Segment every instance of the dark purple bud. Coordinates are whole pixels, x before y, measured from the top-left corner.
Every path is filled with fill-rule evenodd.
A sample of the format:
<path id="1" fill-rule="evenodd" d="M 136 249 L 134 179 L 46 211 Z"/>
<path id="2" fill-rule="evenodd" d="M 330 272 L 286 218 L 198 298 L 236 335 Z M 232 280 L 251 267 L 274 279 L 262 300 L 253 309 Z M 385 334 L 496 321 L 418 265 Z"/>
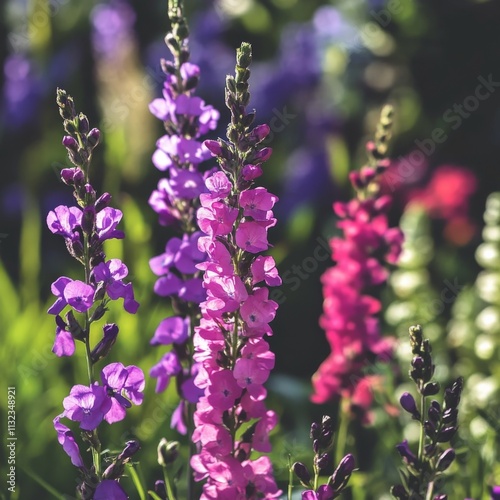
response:
<path id="1" fill-rule="evenodd" d="M 95 205 L 95 209 L 96 213 L 100 212 L 103 209 L 109 206 L 110 200 L 111 202 L 112 197 L 109 193 L 105 192 L 96 200 Z"/>
<path id="2" fill-rule="evenodd" d="M 94 348 L 91 353 L 91 359 L 94 364 L 101 359 L 107 356 L 115 342 L 118 334 L 119 330 L 116 324 L 112 323 L 104 325 L 103 330 L 103 337 Z"/>
<path id="3" fill-rule="evenodd" d="M 163 500 L 167 500 L 167 494 L 165 485 L 164 481 L 160 480 L 155 481 L 154 489 L 155 493 Z"/>
<path id="4" fill-rule="evenodd" d="M 87 135 L 87 139 L 88 143 L 91 148 L 95 148 L 98 144 L 100 140 L 100 130 L 96 128 L 94 128 L 90 130 L 90 131 Z"/>
<path id="5" fill-rule="evenodd" d="M 459 377 L 453 384 L 451 388 L 446 389 L 445 394 L 445 404 L 447 408 L 456 408 L 460 402 L 460 398 L 463 387 L 463 378 Z"/>
<path id="6" fill-rule="evenodd" d="M 93 301 L 96 302 L 104 299 L 106 292 L 106 290 L 104 282 L 99 282 L 96 287 L 93 298 Z"/>
<path id="7" fill-rule="evenodd" d="M 390 493 L 398 500 L 409 500 L 409 496 L 402 484 L 398 484 L 391 487 Z"/>
<path id="8" fill-rule="evenodd" d="M 272 153 L 272 148 L 266 147 L 255 153 L 254 157 L 253 155 L 253 161 L 256 162 L 261 163 L 267 161 L 270 157 Z"/>
<path id="9" fill-rule="evenodd" d="M 446 442 L 450 441 L 455 434 L 457 430 L 457 427 L 453 426 L 449 427 L 447 427 L 442 430 L 439 432 L 437 441 L 440 442 Z"/>
<path id="10" fill-rule="evenodd" d="M 88 118 L 82 113 L 80 113 L 78 117 L 78 127 L 80 134 L 84 135 L 88 133 L 90 128 Z"/>
<path id="11" fill-rule="evenodd" d="M 84 251 L 83 249 L 83 245 L 79 239 L 76 239 L 72 240 L 66 240 L 66 245 L 69 252 L 72 256 L 78 259 L 82 257 L 83 257 Z"/>
<path id="12" fill-rule="evenodd" d="M 125 468 L 124 464 L 120 461 L 113 461 L 105 470 L 103 474 L 103 479 L 110 480 L 114 480 L 120 478 L 123 474 Z"/>
<path id="13" fill-rule="evenodd" d="M 314 453 L 317 454 L 320 452 L 321 447 L 320 440 L 318 439 L 314 439 L 312 445 Z"/>
<path id="14" fill-rule="evenodd" d="M 418 370 L 421 370 L 425 365 L 424 359 L 420 356 L 417 356 L 413 358 L 411 362 L 412 367 Z"/>
<path id="15" fill-rule="evenodd" d="M 427 419 L 424 423 L 424 426 L 425 434 L 430 437 L 433 437 L 436 431 L 436 428 L 435 424 L 428 420 Z"/>
<path id="16" fill-rule="evenodd" d="M 433 500 L 447 500 L 448 498 L 449 497 L 445 494 L 442 494 L 434 496 Z"/>
<path id="17" fill-rule="evenodd" d="M 442 419 L 443 423 L 448 425 L 451 424 L 453 425 L 456 424 L 458 417 L 458 410 L 455 408 L 449 408 L 443 412 Z"/>
<path id="18" fill-rule="evenodd" d="M 303 463 L 299 462 L 295 462 L 292 466 L 293 471 L 298 478 L 305 487 L 309 487 L 310 486 L 311 476 L 307 468 Z"/>
<path id="19" fill-rule="evenodd" d="M 439 456 L 436 467 L 437 471 L 441 471 L 442 472 L 446 470 L 451 464 L 454 460 L 456 455 L 454 448 L 450 448 L 446 450 Z"/>
<path id="20" fill-rule="evenodd" d="M 165 467 L 170 464 L 174 462 L 177 458 L 179 454 L 179 443 L 176 441 L 172 441 L 168 442 L 166 438 L 162 438 L 158 446 L 158 462 L 161 466 Z"/>
<path id="21" fill-rule="evenodd" d="M 58 315 L 56 315 L 55 318 L 56 325 L 63 330 L 65 330 L 67 326 L 67 325 L 62 318 Z"/>
<path id="22" fill-rule="evenodd" d="M 332 461 L 331 456 L 329 453 L 322 453 L 320 456 L 316 455 L 314 459 L 315 465 L 316 465 L 318 469 L 322 470 L 327 468 L 331 465 Z"/>
<path id="23" fill-rule="evenodd" d="M 424 396 L 430 396 L 435 395 L 439 392 L 440 388 L 440 387 L 439 383 L 435 382 L 430 382 L 425 385 L 423 390 L 422 393 Z"/>
<path id="24" fill-rule="evenodd" d="M 91 316 L 90 319 L 91 322 L 97 321 L 102 318 L 108 309 L 102 304 L 99 304 L 94 311 Z"/>
<path id="25" fill-rule="evenodd" d="M 199 77 L 197 76 L 191 76 L 187 78 L 184 83 L 184 90 L 187 91 L 192 90 L 196 88 L 199 82 Z"/>
<path id="26" fill-rule="evenodd" d="M 72 310 L 71 310 L 66 313 L 65 318 L 68 326 L 68 330 L 72 335 L 75 339 L 82 340 L 84 337 L 84 330 L 76 319 Z"/>
<path id="27" fill-rule="evenodd" d="M 90 206 L 84 207 L 82 218 L 82 229 L 86 234 L 90 234 L 94 231 L 95 225 L 95 220 L 96 216 L 94 207 Z"/>
<path id="28" fill-rule="evenodd" d="M 406 392 L 402 394 L 400 399 L 400 403 L 403 409 L 412 415 L 413 419 L 420 420 L 420 412 L 418 411 L 414 397 L 410 393 Z"/>
<path id="29" fill-rule="evenodd" d="M 210 151 L 212 155 L 217 157 L 222 156 L 222 148 L 219 142 L 218 141 L 210 140 L 205 140 L 203 143 L 206 148 Z"/>
<path id="30" fill-rule="evenodd" d="M 424 452 L 426 456 L 433 456 L 436 450 L 436 445 L 431 443 L 424 445 Z"/>
<path id="31" fill-rule="evenodd" d="M 74 152 L 77 152 L 79 147 L 78 142 L 73 137 L 69 136 L 64 136 L 62 140 L 62 144 L 68 149 Z"/>
<path id="32" fill-rule="evenodd" d="M 438 422 L 439 422 L 440 416 L 440 410 L 434 406 L 431 405 L 428 410 L 428 416 L 429 420 L 435 424 Z"/>
<path id="33" fill-rule="evenodd" d="M 81 181 L 84 177 L 84 175 L 80 168 L 75 167 L 73 168 L 66 168 L 61 170 L 60 175 L 62 181 L 67 185 L 72 186 L 76 184 L 81 183 Z"/>
<path id="34" fill-rule="evenodd" d="M 321 425 L 319 423 L 315 422 L 314 421 L 311 425 L 310 430 L 310 438 L 312 439 L 316 439 L 319 437 L 321 429 Z"/>
<path id="35" fill-rule="evenodd" d="M 250 135 L 250 140 L 253 142 L 258 143 L 265 139 L 269 134 L 270 132 L 270 127 L 266 124 L 256 126 L 251 132 Z"/>
<path id="36" fill-rule="evenodd" d="M 347 454 L 341 461 L 332 475 L 329 479 L 327 484 L 333 489 L 336 493 L 341 491 L 347 484 L 349 480 L 350 476 L 354 470 L 355 466 L 355 460 L 353 454 Z"/>
<path id="37" fill-rule="evenodd" d="M 129 442 L 128 440 L 124 449 L 120 454 L 118 457 L 119 460 L 125 460 L 131 458 L 134 454 L 138 452 L 140 448 L 140 443 L 136 440 L 130 440 Z"/>
<path id="38" fill-rule="evenodd" d="M 398 452 L 402 458 L 405 463 L 407 464 L 416 466 L 418 462 L 417 458 L 410 449 L 407 440 L 405 440 L 397 445 L 396 444 L 396 448 Z"/>

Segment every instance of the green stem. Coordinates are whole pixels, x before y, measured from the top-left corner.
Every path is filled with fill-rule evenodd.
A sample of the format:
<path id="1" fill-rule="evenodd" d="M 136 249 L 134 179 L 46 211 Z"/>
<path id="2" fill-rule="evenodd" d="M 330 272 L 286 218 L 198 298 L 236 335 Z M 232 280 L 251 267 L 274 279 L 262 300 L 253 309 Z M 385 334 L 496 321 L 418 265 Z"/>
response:
<path id="1" fill-rule="evenodd" d="M 430 481 L 432 482 L 429 482 L 426 494 L 426 500 L 432 500 L 433 496 L 434 485 L 434 481 Z"/>
<path id="2" fill-rule="evenodd" d="M 176 500 L 170 480 L 166 467 L 163 467 L 164 477 L 167 494 L 169 500 Z"/>
<path id="3" fill-rule="evenodd" d="M 347 439 L 348 428 L 349 426 L 350 420 L 347 409 L 348 401 L 347 399 L 343 397 L 340 402 L 339 412 L 340 416 L 339 425 L 336 438 L 335 457 L 335 464 L 338 464 L 342 459 L 344 457 Z"/>
<path id="4" fill-rule="evenodd" d="M 292 500 L 293 487 L 293 483 L 294 475 L 292 466 L 291 461 L 291 455 L 288 455 L 288 460 L 289 476 L 288 487 L 287 496 L 287 500 Z"/>

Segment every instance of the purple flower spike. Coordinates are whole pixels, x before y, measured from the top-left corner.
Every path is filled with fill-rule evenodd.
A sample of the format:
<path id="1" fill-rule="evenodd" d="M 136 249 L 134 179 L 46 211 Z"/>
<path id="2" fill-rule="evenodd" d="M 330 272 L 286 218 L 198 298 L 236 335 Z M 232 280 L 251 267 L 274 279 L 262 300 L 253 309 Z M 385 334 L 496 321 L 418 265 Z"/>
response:
<path id="1" fill-rule="evenodd" d="M 129 497 L 117 481 L 113 480 L 103 480 L 97 487 L 94 494 L 93 499 L 96 500 L 127 500 Z"/>
<path id="2" fill-rule="evenodd" d="M 69 428 L 59 422 L 62 415 L 58 415 L 53 421 L 55 429 L 58 435 L 58 440 L 61 445 L 66 453 L 70 458 L 72 463 L 75 467 L 84 468 L 84 464 L 80 453 L 78 445 L 75 440 L 73 432 Z"/>
<path id="3" fill-rule="evenodd" d="M 71 389 L 70 395 L 63 399 L 63 406 L 65 409 L 64 415 L 71 420 L 80 422 L 80 429 L 91 431 L 95 429 L 100 424 L 111 407 L 111 401 L 103 387 L 95 384 L 91 386 L 76 385 Z"/>
<path id="4" fill-rule="evenodd" d="M 93 303 L 94 289 L 90 286 L 78 280 L 69 282 L 65 287 L 63 295 L 67 303 L 77 311 L 83 313 L 92 307 Z"/>

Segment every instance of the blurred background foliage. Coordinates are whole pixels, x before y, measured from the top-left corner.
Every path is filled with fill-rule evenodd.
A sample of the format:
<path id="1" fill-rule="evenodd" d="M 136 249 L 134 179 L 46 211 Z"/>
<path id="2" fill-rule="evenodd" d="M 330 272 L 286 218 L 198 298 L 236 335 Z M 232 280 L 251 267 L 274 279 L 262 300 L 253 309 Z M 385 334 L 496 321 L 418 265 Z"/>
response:
<path id="1" fill-rule="evenodd" d="M 437 378 L 445 384 L 460 373 L 467 378 L 461 437 L 469 439 L 452 470 L 457 476 L 450 498 L 488 498 L 488 486 L 500 482 L 498 466 L 500 288 L 499 197 L 491 197 L 483 223 L 486 195 L 499 189 L 500 105 L 500 5 L 497 1 L 431 0 L 207 0 L 186 2 L 192 60 L 202 68 L 199 95 L 222 111 L 218 135 L 223 135 L 228 116 L 223 104 L 223 81 L 234 65 L 234 49 L 244 40 L 253 43 L 252 102 L 260 122 L 271 123 L 273 153 L 262 182 L 281 198 L 276 210 L 280 222 L 271 235 L 274 256 L 285 282 L 276 298 L 281 305 L 271 341 L 277 359 L 276 370 L 269 383 L 271 405 L 282 417 L 274 442 L 273 462 L 279 479 L 286 485 L 288 453 L 294 461 L 307 458 L 310 419 L 337 412 L 334 404 L 320 408 L 309 404 L 310 378 L 325 356 L 327 344 L 317 322 L 323 305 L 319 276 L 332 261 L 312 256 L 336 232 L 331 202 L 352 196 L 346 174 L 364 163 L 364 143 L 374 130 L 381 104 L 391 102 L 395 107 L 395 131 L 391 152 L 394 162 L 384 178 L 383 188 L 394 196 L 393 222 L 400 221 L 407 238 L 404 256 L 383 296 L 386 306 L 385 331 L 401 338 L 397 353 L 402 365 L 378 399 L 371 428 L 353 424 L 348 445 L 357 455 L 361 470 L 352 477 L 351 498 L 384 498 L 391 481 L 397 481 L 399 461 L 393 447 L 403 436 L 415 442 L 415 428 L 404 415 L 395 418 L 386 410 L 408 386 L 406 333 L 410 323 L 424 323 L 438 362 Z M 98 191 L 109 191 L 124 215 L 125 240 L 108 242 L 107 255 L 126 261 L 141 307 L 134 317 L 113 306 L 106 320 L 118 322 L 121 334 L 109 360 L 137 364 L 147 372 L 160 356 L 148 343 L 159 321 L 168 314 L 169 305 L 152 293 L 154 278 L 147 263 L 160 252 L 170 234 L 159 225 L 147 201 L 160 176 L 149 160 L 162 127 L 149 113 L 147 103 L 161 91 L 160 57 L 170 57 L 162 40 L 168 28 L 165 1 L 4 0 L 0 18 L 0 260 L 0 369 L 4 386 L 17 386 L 17 494 L 12 498 L 53 498 L 40 485 L 39 477 L 59 492 L 73 493 L 75 472 L 56 440 L 51 421 L 61 410 L 61 401 L 85 373 L 83 356 L 58 359 L 51 352 L 55 324 L 45 311 L 51 302 L 50 285 L 60 274 L 76 277 L 79 270 L 66 252 L 63 243 L 45 228 L 46 213 L 60 203 L 72 203 L 70 190 L 59 181 L 58 172 L 68 161 L 60 141 L 63 132 L 55 101 L 55 87 L 65 88 L 104 135 L 90 174 Z M 114 451 L 133 435 L 143 443 L 139 458 L 144 481 L 150 489 L 161 473 L 156 463 L 156 445 L 161 437 L 176 438 L 168 423 L 176 402 L 171 392 L 157 396 L 149 381 L 143 406 L 131 409 L 126 420 L 106 429 L 102 440 Z M 486 80 L 489 95 L 480 101 L 475 88 Z M 7 395 L 0 397 L 2 412 L 6 409 Z M 2 417 L 2 436 L 7 425 Z"/>

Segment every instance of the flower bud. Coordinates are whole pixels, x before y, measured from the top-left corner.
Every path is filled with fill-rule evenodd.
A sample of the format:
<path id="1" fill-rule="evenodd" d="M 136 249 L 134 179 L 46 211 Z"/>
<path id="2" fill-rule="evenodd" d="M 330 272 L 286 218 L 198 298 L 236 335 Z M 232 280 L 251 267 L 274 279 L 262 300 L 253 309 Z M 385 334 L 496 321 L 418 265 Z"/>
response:
<path id="1" fill-rule="evenodd" d="M 444 471 L 449 467 L 455 458 L 456 454 L 453 448 L 449 448 L 442 453 L 438 459 L 436 467 L 437 471 L 443 472 Z"/>
<path id="2" fill-rule="evenodd" d="M 165 467 L 170 464 L 174 462 L 177 458 L 179 454 L 179 443 L 176 441 L 172 441 L 168 442 L 166 438 L 162 438 L 158 446 L 158 462 L 161 466 Z"/>
<path id="3" fill-rule="evenodd" d="M 292 466 L 293 471 L 298 478 L 305 487 L 309 487 L 310 485 L 311 480 L 311 476 L 307 468 L 303 463 L 299 462 L 295 462 Z"/>
<path id="4" fill-rule="evenodd" d="M 104 325 L 103 330 L 103 337 L 94 348 L 91 353 L 91 357 L 92 363 L 95 363 L 101 359 L 107 356 L 115 342 L 119 331 L 118 326 L 113 323 Z"/>
<path id="5" fill-rule="evenodd" d="M 320 456 L 316 455 L 314 459 L 315 464 L 319 470 L 328 468 L 331 464 L 332 460 L 331 459 L 331 455 L 328 453 L 322 453 Z"/>
<path id="6" fill-rule="evenodd" d="M 93 206 L 88 206 L 84 208 L 83 212 L 81 225 L 82 229 L 86 234 L 90 234 L 94 231 L 95 225 L 95 210 Z"/>
<path id="7" fill-rule="evenodd" d="M 78 118 L 78 130 L 80 134 L 84 135 L 88 133 L 90 126 L 89 127 L 89 122 L 87 116 L 82 113 L 79 113 Z"/>
<path id="8" fill-rule="evenodd" d="M 212 140 L 205 140 L 203 143 L 206 148 L 211 152 L 213 156 L 222 156 L 222 149 L 221 145 L 218 141 Z"/>
<path id="9" fill-rule="evenodd" d="M 95 209 L 96 213 L 100 212 L 100 211 L 108 206 L 110 202 L 112 197 L 109 193 L 105 192 L 96 200 L 95 205 Z"/>
<path id="10" fill-rule="evenodd" d="M 329 479 L 327 484 L 333 489 L 336 493 L 341 491 L 347 484 L 351 474 L 354 470 L 355 466 L 355 460 L 353 454 L 347 454 L 341 461 L 336 469 L 332 475 Z"/>
<path id="11" fill-rule="evenodd" d="M 128 440 L 124 449 L 120 454 L 118 457 L 119 460 L 125 460 L 131 458 L 134 454 L 138 452 L 140 448 L 140 443 L 136 440 L 130 440 L 129 442 Z M 111 325 L 106 325 L 109 326 L 113 326 Z"/>
<path id="12" fill-rule="evenodd" d="M 440 387 L 439 383 L 435 382 L 430 382 L 425 385 L 423 390 L 422 393 L 424 396 L 430 396 L 435 395 L 439 392 L 440 388 Z"/>
<path id="13" fill-rule="evenodd" d="M 420 418 L 420 412 L 418 411 L 414 397 L 410 393 L 404 392 L 400 399 L 400 403 L 403 409 L 412 415 L 412 419 L 419 420 Z"/>
<path id="14" fill-rule="evenodd" d="M 90 131 L 87 135 L 87 139 L 88 143 L 91 148 L 95 148 L 98 144 L 100 140 L 100 130 L 96 128 L 94 128 L 90 130 Z"/>
<path id="15" fill-rule="evenodd" d="M 79 148 L 78 142 L 71 136 L 64 136 L 62 140 L 62 142 L 63 146 L 70 150 L 74 152 L 77 152 Z"/>
<path id="16" fill-rule="evenodd" d="M 439 432 L 437 441 L 440 442 L 446 442 L 450 441 L 455 434 L 458 428 L 454 426 L 450 426 L 445 428 Z"/>
<path id="17" fill-rule="evenodd" d="M 84 330 L 76 319 L 72 310 L 71 310 L 66 313 L 65 317 L 68 327 L 68 331 L 72 334 L 73 338 L 80 340 L 84 339 Z"/>
<path id="18" fill-rule="evenodd" d="M 256 162 L 261 163 L 267 161 L 270 157 L 272 153 L 272 148 L 266 147 L 255 153 L 254 157 L 253 155 L 253 161 Z"/>

